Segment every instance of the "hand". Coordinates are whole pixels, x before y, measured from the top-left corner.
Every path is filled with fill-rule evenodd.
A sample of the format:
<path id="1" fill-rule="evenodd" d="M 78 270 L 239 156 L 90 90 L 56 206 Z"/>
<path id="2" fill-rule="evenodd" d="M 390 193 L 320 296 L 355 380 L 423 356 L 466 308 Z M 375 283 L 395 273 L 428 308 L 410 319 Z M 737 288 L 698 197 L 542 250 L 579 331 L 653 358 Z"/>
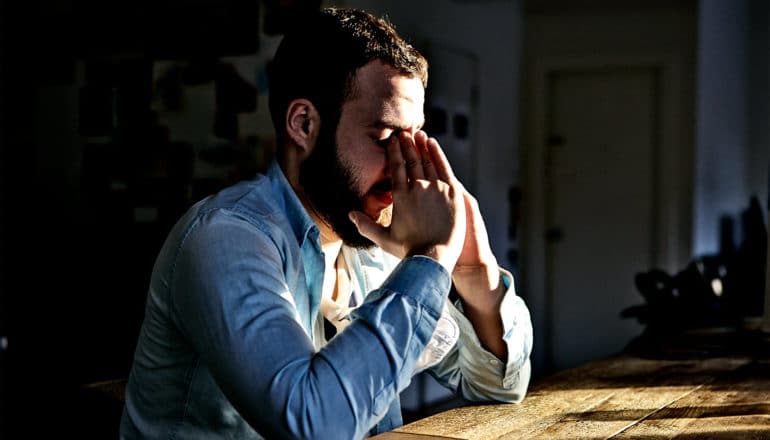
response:
<path id="1" fill-rule="evenodd" d="M 465 206 L 466 222 L 466 233 L 462 251 L 457 263 L 455 270 L 459 271 L 470 268 L 490 265 L 497 268 L 497 264 L 496 259 L 491 249 L 486 229 L 477 200 L 458 182 L 462 192 Z"/>
<path id="2" fill-rule="evenodd" d="M 496 258 L 491 249 L 485 224 L 480 212 L 478 201 L 461 185 L 465 205 L 466 221 L 466 233 L 462 251 L 454 270 L 453 277 L 461 278 L 474 272 L 488 275 L 493 289 L 498 283 L 499 271 Z"/>
<path id="3" fill-rule="evenodd" d="M 482 346 L 502 360 L 507 361 L 507 345 L 502 339 L 503 327 L 499 312 L 500 304 L 506 291 L 500 280 L 500 271 L 495 257 L 490 247 L 485 225 L 476 200 L 463 187 L 462 191 L 466 209 L 466 232 L 462 251 L 452 274 L 453 283 L 463 302 L 465 314 L 471 322 Z"/>
<path id="4" fill-rule="evenodd" d="M 454 285 L 466 304 L 472 308 L 496 314 L 503 292 L 500 285 L 500 273 L 497 261 L 491 249 L 485 225 L 476 199 L 463 187 L 462 191 L 465 204 L 466 222 L 466 232 L 462 250 L 452 274 Z"/>
<path id="5" fill-rule="evenodd" d="M 387 147 L 388 166 L 392 181 L 393 201 L 393 212 L 390 227 L 381 227 L 362 212 L 351 212 L 350 216 L 360 233 L 388 252 L 401 258 L 413 255 L 425 255 L 435 259 L 451 273 L 463 248 L 466 214 L 462 188 L 453 173 L 449 164 L 435 139 L 428 139 L 426 134 L 421 131 L 413 136 L 405 132 L 398 132 L 397 141 L 391 141 Z"/>
<path id="6" fill-rule="evenodd" d="M 463 303 L 464 313 L 473 325 L 476 334 L 482 346 L 506 363 L 508 355 L 507 346 L 503 338 L 503 327 L 499 312 L 500 304 L 505 294 L 505 288 L 501 282 L 498 264 L 490 246 L 487 231 L 477 201 L 461 184 L 457 182 L 463 197 L 465 207 L 466 225 L 463 247 L 452 274 L 453 283 Z"/>

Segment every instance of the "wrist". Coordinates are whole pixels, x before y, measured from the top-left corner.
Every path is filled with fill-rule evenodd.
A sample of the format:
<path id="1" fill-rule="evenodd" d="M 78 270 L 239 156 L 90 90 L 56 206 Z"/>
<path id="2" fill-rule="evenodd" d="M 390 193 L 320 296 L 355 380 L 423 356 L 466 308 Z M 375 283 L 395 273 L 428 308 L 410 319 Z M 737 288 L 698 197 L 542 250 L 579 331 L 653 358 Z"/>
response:
<path id="1" fill-rule="evenodd" d="M 481 266 L 457 266 L 452 274 L 453 284 L 466 309 L 471 310 L 476 314 L 487 316 L 495 316 L 499 314 L 499 307 L 506 290 L 501 278 L 502 274 L 496 265 L 485 265 Z"/>
<path id="2" fill-rule="evenodd" d="M 467 291 L 472 292 L 489 292 L 497 290 L 501 285 L 501 272 L 496 262 L 491 264 L 485 264 L 469 266 L 470 265 L 456 265 L 452 273 L 452 280 L 459 292 Z"/>
<path id="3" fill-rule="evenodd" d="M 431 258 L 444 267 L 449 274 L 453 274 L 455 268 L 455 264 L 457 260 L 457 255 L 450 251 L 449 246 L 439 245 L 431 245 L 429 246 L 414 248 L 406 252 L 406 257 L 415 256 L 422 256 Z"/>

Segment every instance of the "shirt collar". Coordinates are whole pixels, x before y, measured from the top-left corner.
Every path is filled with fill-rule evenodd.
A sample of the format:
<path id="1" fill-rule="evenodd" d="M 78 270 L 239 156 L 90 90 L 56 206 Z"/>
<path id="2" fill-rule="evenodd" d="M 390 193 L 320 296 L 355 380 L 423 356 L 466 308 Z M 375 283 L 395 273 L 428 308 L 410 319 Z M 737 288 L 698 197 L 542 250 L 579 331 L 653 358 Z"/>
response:
<path id="1" fill-rule="evenodd" d="M 320 231 L 318 227 L 311 218 L 284 174 L 277 160 L 273 159 L 267 170 L 266 174 L 271 182 L 276 194 L 277 194 L 287 216 L 292 230 L 301 248 L 303 246 L 306 239 L 310 239 L 314 243 L 320 248 Z"/>

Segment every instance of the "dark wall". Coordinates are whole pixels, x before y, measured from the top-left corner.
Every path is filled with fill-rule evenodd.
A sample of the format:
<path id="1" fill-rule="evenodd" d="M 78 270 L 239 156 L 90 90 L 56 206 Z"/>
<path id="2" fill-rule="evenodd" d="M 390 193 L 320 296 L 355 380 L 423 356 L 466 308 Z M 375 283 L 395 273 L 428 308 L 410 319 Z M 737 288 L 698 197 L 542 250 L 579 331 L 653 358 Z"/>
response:
<path id="1" fill-rule="evenodd" d="M 152 62 L 157 59 L 199 60 L 199 65 L 214 65 L 217 57 L 253 53 L 258 49 L 259 0 L 102 2 L 41 0 L 0 2 L 0 51 L 0 146 L 0 337 L 6 338 L 7 348 L 0 346 L 0 438 L 14 438 L 21 430 L 34 437 L 72 433 L 77 438 L 101 438 L 105 432 L 117 437 L 116 413 L 120 408 L 85 391 L 84 384 L 127 377 L 142 317 L 147 286 L 154 258 L 173 222 L 195 198 L 211 192 L 226 182 L 203 183 L 193 188 L 191 146 L 170 141 L 168 133 L 151 110 Z"/>

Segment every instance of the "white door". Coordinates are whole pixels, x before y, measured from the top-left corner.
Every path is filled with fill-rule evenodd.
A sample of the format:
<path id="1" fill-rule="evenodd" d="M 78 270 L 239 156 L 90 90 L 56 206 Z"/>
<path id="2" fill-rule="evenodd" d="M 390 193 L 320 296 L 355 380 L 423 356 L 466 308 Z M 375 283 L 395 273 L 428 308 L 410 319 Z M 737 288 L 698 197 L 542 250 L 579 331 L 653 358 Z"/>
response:
<path id="1" fill-rule="evenodd" d="M 655 251 L 655 194 L 656 146 L 659 142 L 658 75 L 654 66 L 599 69 L 552 71 L 547 77 L 546 124 L 546 230 L 547 318 L 550 322 L 550 334 L 546 335 L 550 367 L 557 370 L 618 352 L 643 329 L 635 320 L 621 319 L 620 311 L 629 306 L 644 302 L 633 285 L 634 274 L 652 268 Z"/>

